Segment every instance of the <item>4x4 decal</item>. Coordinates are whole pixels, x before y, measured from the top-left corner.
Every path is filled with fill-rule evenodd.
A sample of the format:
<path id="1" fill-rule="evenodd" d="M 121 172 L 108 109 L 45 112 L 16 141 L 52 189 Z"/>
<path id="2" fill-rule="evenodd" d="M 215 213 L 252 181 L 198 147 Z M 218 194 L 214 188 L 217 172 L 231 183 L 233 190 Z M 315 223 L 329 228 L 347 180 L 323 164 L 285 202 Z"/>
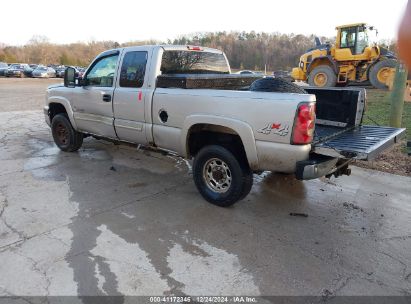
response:
<path id="1" fill-rule="evenodd" d="M 283 126 L 282 123 L 269 123 L 264 127 L 262 128 L 257 130 L 257 132 L 267 135 L 269 134 L 273 134 L 281 136 L 286 136 L 289 132 L 289 126 L 285 124 Z"/>

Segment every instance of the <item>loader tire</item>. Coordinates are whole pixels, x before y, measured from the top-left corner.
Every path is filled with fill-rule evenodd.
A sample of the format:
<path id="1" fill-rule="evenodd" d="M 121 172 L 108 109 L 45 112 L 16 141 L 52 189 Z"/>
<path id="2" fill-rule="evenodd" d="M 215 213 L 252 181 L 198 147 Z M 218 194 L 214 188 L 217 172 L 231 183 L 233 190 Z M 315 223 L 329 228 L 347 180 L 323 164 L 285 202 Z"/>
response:
<path id="1" fill-rule="evenodd" d="M 322 65 L 315 68 L 309 73 L 308 78 L 308 83 L 310 86 L 321 87 L 335 87 L 337 82 L 337 76 L 331 67 L 326 65 Z"/>
<path id="2" fill-rule="evenodd" d="M 395 60 L 391 59 L 387 59 L 379 61 L 370 68 L 369 77 L 370 82 L 372 86 L 378 89 L 388 89 L 388 85 L 387 87 L 386 82 L 389 74 L 389 70 L 396 67 L 397 63 Z"/>
<path id="3" fill-rule="evenodd" d="M 269 92 L 290 93 L 307 94 L 307 92 L 301 87 L 287 80 L 280 78 L 266 77 L 255 81 L 251 84 L 250 89 L 252 91 Z"/>

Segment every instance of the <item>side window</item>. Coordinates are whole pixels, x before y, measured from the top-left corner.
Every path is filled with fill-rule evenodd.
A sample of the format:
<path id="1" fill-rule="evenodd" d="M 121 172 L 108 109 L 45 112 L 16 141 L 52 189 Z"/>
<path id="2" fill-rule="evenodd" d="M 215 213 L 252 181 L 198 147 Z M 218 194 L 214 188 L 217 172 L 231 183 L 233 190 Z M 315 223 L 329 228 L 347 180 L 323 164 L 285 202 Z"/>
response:
<path id="1" fill-rule="evenodd" d="M 357 36 L 357 43 L 355 47 L 355 54 L 361 54 L 365 51 L 364 50 L 368 45 L 368 38 L 364 28 L 360 28 L 360 29 Z"/>
<path id="2" fill-rule="evenodd" d="M 93 86 L 106 87 L 112 87 L 113 85 L 114 75 L 116 70 L 116 66 L 118 58 L 118 55 L 111 55 L 113 56 L 104 57 L 100 59 L 93 65 L 92 69 L 88 72 L 86 77 L 87 85 Z"/>
<path id="3" fill-rule="evenodd" d="M 341 37 L 341 44 L 340 42 L 341 48 L 354 48 L 355 44 L 356 36 L 356 29 L 354 28 L 350 28 L 342 30 Z"/>
<path id="4" fill-rule="evenodd" d="M 133 51 L 125 54 L 122 65 L 120 73 L 120 87 L 133 87 L 138 88 L 143 86 L 146 66 L 147 60 L 147 52 L 143 51 Z"/>

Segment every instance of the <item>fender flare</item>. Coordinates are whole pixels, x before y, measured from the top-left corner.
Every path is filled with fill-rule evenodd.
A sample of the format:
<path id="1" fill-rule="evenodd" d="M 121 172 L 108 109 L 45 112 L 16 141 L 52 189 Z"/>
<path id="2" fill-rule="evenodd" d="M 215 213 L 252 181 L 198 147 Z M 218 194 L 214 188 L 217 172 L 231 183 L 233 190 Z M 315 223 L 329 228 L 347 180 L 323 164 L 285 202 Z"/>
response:
<path id="1" fill-rule="evenodd" d="M 211 115 L 207 115 L 198 114 L 194 115 L 190 115 L 185 119 L 181 135 L 181 151 L 183 151 L 185 157 L 188 158 L 189 157 L 188 144 L 188 139 L 189 131 L 194 125 L 203 124 L 214 125 L 228 128 L 232 130 L 238 134 L 243 144 L 244 148 L 250 168 L 254 169 L 258 168 L 258 159 L 255 140 L 253 131 L 251 127 L 246 123 L 242 121 L 230 118 Z"/>
<path id="2" fill-rule="evenodd" d="M 308 66 L 307 69 L 307 74 L 309 74 L 311 72 L 312 68 L 312 64 L 317 61 L 323 59 L 327 60 L 330 64 L 335 73 L 338 75 L 338 68 L 337 64 L 330 55 L 326 55 L 328 56 L 321 56 L 314 58 Z"/>
<path id="3" fill-rule="evenodd" d="M 71 124 L 72 124 L 73 128 L 77 130 L 77 126 L 74 117 L 74 113 L 72 109 L 71 105 L 68 99 L 65 98 L 60 96 L 51 96 L 53 97 L 49 97 L 48 100 L 47 104 L 50 110 L 50 106 L 53 104 L 58 104 L 62 105 L 65 109 Z"/>

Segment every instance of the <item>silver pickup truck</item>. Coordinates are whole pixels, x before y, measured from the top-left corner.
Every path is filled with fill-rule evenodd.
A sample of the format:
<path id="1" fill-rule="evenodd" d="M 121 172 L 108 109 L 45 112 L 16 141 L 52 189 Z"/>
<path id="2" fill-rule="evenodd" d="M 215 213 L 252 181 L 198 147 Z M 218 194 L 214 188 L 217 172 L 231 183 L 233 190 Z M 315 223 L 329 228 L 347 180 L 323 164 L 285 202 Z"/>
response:
<path id="1" fill-rule="evenodd" d="M 334 89 L 302 88 L 280 79 L 257 76 L 232 74 L 225 54 L 218 50 L 194 46 L 140 46 L 109 50 L 98 55 L 81 78 L 77 78 L 73 68 L 66 69 L 63 85 L 56 85 L 48 87 L 44 112 L 46 121 L 51 128 L 55 143 L 61 150 L 70 152 L 78 150 L 87 136 L 142 145 L 173 152 L 187 159 L 193 158 L 193 174 L 195 185 L 206 200 L 218 206 L 229 206 L 242 199 L 250 192 L 253 181 L 253 172 L 269 171 L 294 173 L 297 179 L 311 179 L 325 176 L 350 174 L 349 164 L 352 159 L 368 160 L 394 143 L 404 133 L 404 129 L 361 125 L 366 99 L 365 90 L 338 88 Z"/>

